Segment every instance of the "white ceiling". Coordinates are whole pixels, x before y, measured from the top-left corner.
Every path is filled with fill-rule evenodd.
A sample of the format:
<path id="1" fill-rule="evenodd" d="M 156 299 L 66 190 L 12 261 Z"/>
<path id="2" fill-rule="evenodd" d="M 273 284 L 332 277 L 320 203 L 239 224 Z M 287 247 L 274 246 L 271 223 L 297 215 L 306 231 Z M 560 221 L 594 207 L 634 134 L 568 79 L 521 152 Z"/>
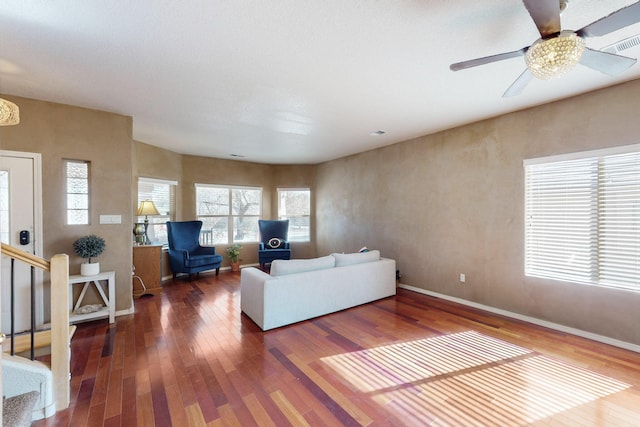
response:
<path id="1" fill-rule="evenodd" d="M 640 77 L 639 63 L 615 79 L 579 65 L 559 81 L 534 80 L 519 97 L 505 99 L 500 96 L 526 67 L 520 57 L 457 72 L 449 71 L 449 63 L 520 49 L 540 37 L 522 2 L 518 0 L 162 0 L 1 0 L 0 5 L 0 89 L 2 93 L 104 110 L 132 116 L 134 139 L 181 153 L 223 158 L 240 155 L 242 160 L 278 164 L 318 163 L 626 81 Z M 571 0 L 562 17 L 562 29 L 578 29 L 637 0 Z M 598 49 L 640 32 L 637 24 L 606 36 L 587 39 L 587 46 Z M 622 52 L 627 56 L 640 57 L 640 47 Z M 378 129 L 388 132 L 380 137 L 369 135 Z"/>

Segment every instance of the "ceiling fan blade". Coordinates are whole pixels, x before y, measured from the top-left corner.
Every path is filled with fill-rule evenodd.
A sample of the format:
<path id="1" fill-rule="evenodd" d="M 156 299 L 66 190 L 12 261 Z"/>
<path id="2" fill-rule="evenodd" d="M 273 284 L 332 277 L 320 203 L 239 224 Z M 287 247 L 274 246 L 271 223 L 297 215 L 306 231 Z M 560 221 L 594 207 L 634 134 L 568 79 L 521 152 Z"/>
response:
<path id="1" fill-rule="evenodd" d="M 611 76 L 617 76 L 629 68 L 636 63 L 637 59 L 601 51 L 585 48 L 585 49 L 579 62 L 583 65 Z"/>
<path id="2" fill-rule="evenodd" d="M 533 76 L 527 68 L 511 85 L 504 93 L 502 96 L 503 98 L 519 95 L 533 78 Z"/>
<path id="3" fill-rule="evenodd" d="M 542 39 L 558 33 L 561 31 L 560 10 L 560 5 L 558 0 L 522 0 L 525 6 L 537 27 Z"/>
<path id="4" fill-rule="evenodd" d="M 602 36 L 630 25 L 640 22 L 640 1 L 631 5 L 621 9 L 586 26 L 576 32 L 579 36 L 583 37 Z"/>
<path id="5" fill-rule="evenodd" d="M 458 71 L 464 69 L 499 61 L 515 57 L 523 56 L 529 47 L 526 47 L 519 50 L 494 55 L 470 60 L 452 64 L 450 66 L 450 70 L 454 71 Z"/>

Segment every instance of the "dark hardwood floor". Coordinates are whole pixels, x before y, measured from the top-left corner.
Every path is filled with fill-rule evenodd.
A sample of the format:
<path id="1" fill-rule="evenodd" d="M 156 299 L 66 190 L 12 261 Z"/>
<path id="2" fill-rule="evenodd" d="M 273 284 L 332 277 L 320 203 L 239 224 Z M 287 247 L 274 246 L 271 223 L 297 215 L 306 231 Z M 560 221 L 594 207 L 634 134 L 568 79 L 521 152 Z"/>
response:
<path id="1" fill-rule="evenodd" d="M 37 426 L 373 426 L 640 426 L 640 354 L 505 318 L 401 289 L 398 296 L 264 333 L 249 319 L 240 313 L 239 273 L 222 272 L 219 276 L 202 274 L 198 280 L 165 283 L 163 295 L 135 300 L 135 315 L 118 317 L 113 326 L 102 320 L 80 325 L 72 341 L 72 406 L 53 417 L 33 423 Z"/>

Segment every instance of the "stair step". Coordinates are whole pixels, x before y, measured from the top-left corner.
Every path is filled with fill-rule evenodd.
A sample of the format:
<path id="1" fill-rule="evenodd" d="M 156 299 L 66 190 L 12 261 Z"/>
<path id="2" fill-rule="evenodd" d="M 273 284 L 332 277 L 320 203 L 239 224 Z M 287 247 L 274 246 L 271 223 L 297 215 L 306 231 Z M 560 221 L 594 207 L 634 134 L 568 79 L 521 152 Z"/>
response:
<path id="1" fill-rule="evenodd" d="M 3 426 L 19 427 L 30 426 L 32 418 L 32 410 L 39 397 L 39 391 L 32 391 L 20 395 L 7 398 L 3 400 Z"/>
<path id="2" fill-rule="evenodd" d="M 51 330 L 46 330 L 42 331 L 39 331 L 34 334 L 34 345 L 35 349 L 46 347 L 51 345 Z M 29 333 L 24 335 L 16 336 L 14 343 L 14 349 L 15 353 L 19 353 L 30 350 L 31 344 L 31 337 Z M 11 351 L 10 346 L 10 338 L 5 340 L 3 346 L 3 350 L 6 354 Z M 69 325 L 69 340 L 72 337 L 76 329 L 76 325 Z"/>

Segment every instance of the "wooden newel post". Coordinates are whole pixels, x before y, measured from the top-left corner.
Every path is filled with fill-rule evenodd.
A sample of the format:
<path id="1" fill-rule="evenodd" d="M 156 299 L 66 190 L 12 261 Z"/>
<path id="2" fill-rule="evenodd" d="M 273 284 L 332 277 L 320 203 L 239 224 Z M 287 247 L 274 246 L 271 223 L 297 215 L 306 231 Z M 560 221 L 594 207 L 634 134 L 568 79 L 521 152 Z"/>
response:
<path id="1" fill-rule="evenodd" d="M 56 406 L 56 411 L 66 409 L 70 402 L 70 344 L 69 321 L 69 257 L 65 254 L 55 254 L 50 261 L 51 303 L 51 368 L 54 381 L 54 387 Z"/>

